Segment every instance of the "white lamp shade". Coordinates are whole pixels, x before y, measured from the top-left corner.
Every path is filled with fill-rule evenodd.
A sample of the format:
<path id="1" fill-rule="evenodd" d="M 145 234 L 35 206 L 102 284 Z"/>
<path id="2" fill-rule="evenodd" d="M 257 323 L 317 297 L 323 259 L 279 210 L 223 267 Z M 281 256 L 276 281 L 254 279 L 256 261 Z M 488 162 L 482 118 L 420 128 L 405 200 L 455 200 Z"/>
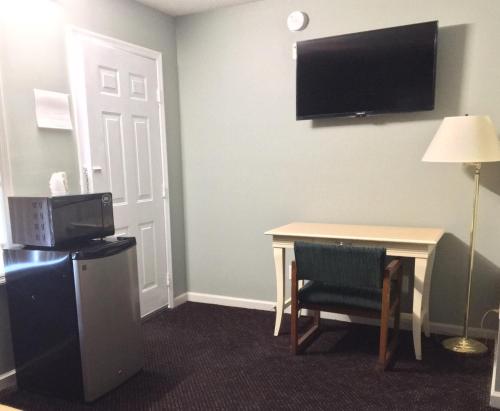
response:
<path id="1" fill-rule="evenodd" d="M 430 162 L 445 162 L 476 163 L 500 161 L 500 141 L 497 136 L 495 128 L 491 120 L 488 116 L 457 116 L 457 117 L 445 117 L 423 157 L 421 161 Z"/>

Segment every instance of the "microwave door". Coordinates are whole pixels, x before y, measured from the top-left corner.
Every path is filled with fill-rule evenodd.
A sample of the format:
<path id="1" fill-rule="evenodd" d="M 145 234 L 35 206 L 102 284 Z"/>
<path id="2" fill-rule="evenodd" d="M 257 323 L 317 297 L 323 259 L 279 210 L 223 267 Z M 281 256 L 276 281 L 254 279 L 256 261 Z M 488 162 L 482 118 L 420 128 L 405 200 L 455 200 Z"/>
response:
<path id="1" fill-rule="evenodd" d="M 54 236 L 57 243 L 61 243 L 72 240 L 102 237 L 103 227 L 101 201 L 99 197 L 94 199 L 85 199 L 78 201 L 69 202 L 59 205 L 54 205 L 52 212 L 54 228 Z"/>

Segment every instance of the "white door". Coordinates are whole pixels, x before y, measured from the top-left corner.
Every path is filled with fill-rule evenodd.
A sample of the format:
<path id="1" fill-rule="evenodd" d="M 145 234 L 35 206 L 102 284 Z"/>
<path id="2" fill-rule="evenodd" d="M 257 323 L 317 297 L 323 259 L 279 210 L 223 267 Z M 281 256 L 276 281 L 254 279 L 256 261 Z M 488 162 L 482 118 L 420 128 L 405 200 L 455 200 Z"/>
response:
<path id="1" fill-rule="evenodd" d="M 92 192 L 112 192 L 116 235 L 131 235 L 137 238 L 138 265 L 141 309 L 142 317 L 165 306 L 169 303 L 168 280 L 168 263 L 170 234 L 166 225 L 166 185 L 164 181 L 164 145 L 162 141 L 160 83 L 161 67 L 155 59 L 140 54 L 141 47 L 136 54 L 133 50 L 126 50 L 102 39 L 79 34 L 78 46 L 81 80 L 85 85 L 79 89 L 86 102 L 86 113 L 80 113 L 79 120 L 85 117 L 86 123 L 78 126 L 86 135 L 86 139 L 79 138 L 81 152 L 81 160 L 88 174 L 88 190 Z M 81 111 L 82 103 L 80 97 L 77 102 Z"/>

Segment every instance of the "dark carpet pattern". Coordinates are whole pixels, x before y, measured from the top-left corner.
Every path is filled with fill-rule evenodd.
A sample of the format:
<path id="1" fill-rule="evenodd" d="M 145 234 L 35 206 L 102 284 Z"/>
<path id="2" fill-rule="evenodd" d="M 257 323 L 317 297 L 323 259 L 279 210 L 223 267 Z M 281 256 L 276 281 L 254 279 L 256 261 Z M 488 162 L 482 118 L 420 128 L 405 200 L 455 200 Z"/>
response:
<path id="1" fill-rule="evenodd" d="M 273 337 L 274 313 L 201 304 L 187 303 L 172 311 L 166 311 L 144 323 L 144 333 L 146 365 L 142 372 L 117 389 L 90 405 L 79 404 L 22 391 L 8 393 L 0 399 L 2 403 L 26 410 L 300 410 L 488 410 L 492 362 L 492 356 L 465 358 L 446 352 L 440 347 L 438 338 L 423 339 L 423 362 L 415 361 L 412 352 L 412 340 L 410 332 L 402 332 L 399 354 L 394 370 L 385 373 L 375 370 L 378 340 L 378 328 L 372 327 L 323 321 L 325 331 L 303 356 L 292 356 L 289 352 L 288 317 L 284 323 L 280 337 Z"/>

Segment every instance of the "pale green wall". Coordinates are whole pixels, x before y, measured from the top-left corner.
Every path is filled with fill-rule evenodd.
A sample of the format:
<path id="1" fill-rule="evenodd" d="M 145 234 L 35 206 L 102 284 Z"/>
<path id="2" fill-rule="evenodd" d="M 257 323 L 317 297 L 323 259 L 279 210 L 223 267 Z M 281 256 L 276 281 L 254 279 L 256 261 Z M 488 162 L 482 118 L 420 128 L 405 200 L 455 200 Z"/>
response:
<path id="1" fill-rule="evenodd" d="M 460 324 L 465 278 L 465 260 L 472 190 L 471 176 L 458 165 L 423 164 L 419 161 L 443 116 L 466 113 L 488 114 L 500 126 L 500 58 L 495 49 L 500 40 L 497 18 L 500 13 L 500 3 L 494 0 L 469 1 L 349 0 L 270 0 L 179 18 L 175 20 L 129 0 L 58 0 L 52 14 L 29 17 L 28 8 L 21 22 L 9 21 L 0 38 L 5 48 L 0 60 L 4 78 L 8 124 L 16 194 L 45 193 L 51 171 L 68 170 L 72 191 L 78 190 L 75 139 L 67 132 L 42 132 L 35 128 L 32 95 L 33 87 L 69 92 L 64 51 L 64 24 L 69 23 L 161 51 L 164 58 L 169 171 L 174 242 L 174 268 L 177 294 L 185 290 L 183 221 L 185 212 L 189 290 L 238 297 L 273 300 L 275 291 L 270 239 L 263 236 L 265 230 L 295 220 L 351 223 L 441 226 L 448 232 L 439 248 L 432 288 L 431 320 Z M 437 97 L 435 112 L 383 116 L 357 120 L 349 119 L 296 122 L 294 118 L 294 62 L 291 58 L 292 43 L 298 40 L 436 19 L 440 20 Z M 478 238 L 478 267 L 474 285 L 474 326 L 485 310 L 498 305 L 500 267 L 500 166 L 490 164 L 484 169 Z M 310 14 L 311 24 L 303 33 L 289 33 L 285 24 L 288 13 L 299 8 Z M 13 364 L 6 356 L 8 340 L 6 322 L 0 322 L 0 374 Z M 182 130 L 179 126 L 176 51 L 178 55 Z M 0 311 L 4 300 L 0 286 Z"/>
<path id="2" fill-rule="evenodd" d="M 170 205 L 172 223 L 174 284 L 176 295 L 186 292 L 182 179 L 175 27 L 174 19 L 131 0 L 9 0 L 0 4 L 6 6 L 18 5 L 0 11 L 0 39 L 2 47 L 0 61 L 6 106 L 6 119 L 14 189 L 15 195 L 44 195 L 48 193 L 48 181 L 52 171 L 68 171 L 71 192 L 79 193 L 76 142 L 71 132 L 64 131 L 40 130 L 36 126 L 33 97 L 33 88 L 37 88 L 69 93 L 65 48 L 65 25 L 70 24 L 162 52 L 164 74 L 166 122 L 169 173 Z M 6 318 L 4 287 L 0 285 L 0 374 L 13 368 L 9 353 L 10 340 Z"/>
<path id="3" fill-rule="evenodd" d="M 22 0 L 15 7 L 13 2 L 4 2 L 1 14 L 2 31 L 1 36 L 2 46 L 1 66 L 4 88 L 6 120 L 14 189 L 16 194 L 49 194 L 48 179 L 53 171 L 67 171 L 72 192 L 79 190 L 77 172 L 78 167 L 74 139 L 69 131 L 39 130 L 36 125 L 33 92 L 33 88 L 45 89 L 69 93 L 69 88 L 66 73 L 63 28 L 64 17 L 61 8 L 45 0 L 39 1 L 40 7 L 32 8 L 33 2 Z"/>
<path id="4" fill-rule="evenodd" d="M 464 114 L 489 114 L 500 128 L 500 56 L 498 52 L 500 5 L 499 1 L 413 0 L 267 0 L 177 19 L 177 34 L 187 249 L 188 287 L 190 291 L 273 301 L 275 294 L 273 261 L 270 238 L 263 236 L 265 230 L 293 221 L 334 222 L 339 223 L 443 227 L 447 233 L 438 250 L 432 285 L 431 321 L 461 324 L 465 288 L 466 257 L 473 188 L 471 176 L 458 164 L 423 164 L 420 159 L 444 116 Z M 329 119 L 318 121 L 295 121 L 295 63 L 292 59 L 292 43 L 301 40 L 438 19 L 440 27 L 436 111 L 388 115 L 359 119 Z M 472 324 L 477 327 L 483 311 L 498 306 L 500 291 L 500 165 L 486 165 L 481 195 L 478 240 L 477 274 L 474 279 Z M 286 17 L 295 9 L 309 13 L 310 25 L 304 32 L 292 33 L 286 29 Z M 411 297 L 407 297 L 406 308 L 411 307 Z"/>
<path id="5" fill-rule="evenodd" d="M 169 173 L 170 203 L 173 245 L 173 270 L 176 296 L 186 291 L 185 271 L 184 230 L 180 129 L 179 120 L 175 25 L 173 18 L 130 0 L 60 0 L 56 2 L 47 0 L 16 0 L 19 4 L 24 3 L 33 8 L 12 8 L 3 15 L 3 51 L 0 62 L 4 81 L 8 135 L 14 189 L 15 195 L 48 195 L 48 180 L 53 171 L 68 171 L 71 192 L 79 193 L 76 141 L 71 132 L 38 129 L 36 125 L 33 94 L 33 88 L 37 88 L 69 93 L 65 45 L 65 29 L 68 24 L 103 34 L 162 52 L 164 74 L 166 123 Z M 38 9 L 32 5 L 39 2 Z"/>

